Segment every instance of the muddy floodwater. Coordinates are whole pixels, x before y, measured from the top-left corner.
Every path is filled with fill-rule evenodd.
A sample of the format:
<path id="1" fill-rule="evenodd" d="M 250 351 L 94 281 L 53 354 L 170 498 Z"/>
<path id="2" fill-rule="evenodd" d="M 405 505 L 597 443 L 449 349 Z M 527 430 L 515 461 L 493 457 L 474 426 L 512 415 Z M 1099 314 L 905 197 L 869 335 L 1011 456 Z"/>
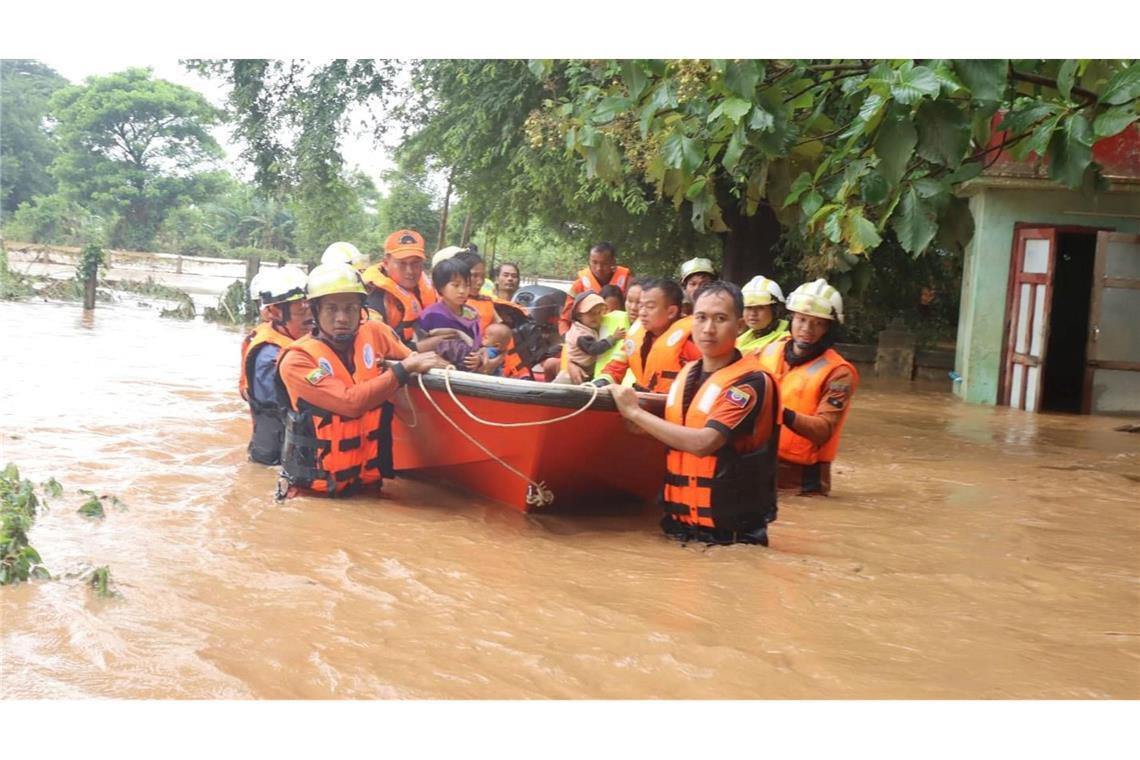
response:
<path id="1" fill-rule="evenodd" d="M 942 392 L 866 386 L 856 395 L 829 498 L 783 497 L 769 547 L 681 547 L 660 536 L 653 511 L 607 517 L 527 516 L 440 484 L 400 480 L 387 484 L 385 498 L 272 500 L 275 471 L 246 461 L 248 414 L 236 391 L 239 333 L 211 325 L 160 320 L 152 309 L 120 304 L 86 315 L 75 305 L 0 302 L 3 335 L 2 454 L 36 482 L 55 475 L 67 490 L 35 524 L 30 538 L 56 579 L 0 588 L 0 695 L 10 698 L 1139 698 L 1140 690 L 1140 435 L 1114 432 L 1121 419 L 1041 414 L 967 405 Z M 124 502 L 98 523 L 80 516 L 78 487 L 116 496 Z M 87 591 L 84 573 L 108 565 L 119 597 L 101 600 Z"/>

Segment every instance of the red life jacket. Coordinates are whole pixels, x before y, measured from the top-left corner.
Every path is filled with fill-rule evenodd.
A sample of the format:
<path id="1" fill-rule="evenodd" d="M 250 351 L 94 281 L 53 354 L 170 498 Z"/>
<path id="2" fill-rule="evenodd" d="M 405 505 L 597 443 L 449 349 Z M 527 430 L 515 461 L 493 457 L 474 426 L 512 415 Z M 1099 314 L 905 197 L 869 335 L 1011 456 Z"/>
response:
<path id="1" fill-rule="evenodd" d="M 694 361 L 685 366 L 669 390 L 665 412 L 666 421 L 696 429 L 704 428 L 715 402 L 732 387 L 759 374 L 765 377 L 765 397 L 757 400 L 760 408 L 750 429 L 734 435 L 729 442 L 714 454 L 702 456 L 673 449 L 668 451 L 662 500 L 666 512 L 682 523 L 706 528 L 747 532 L 775 520 L 777 508 L 776 486 L 779 394 L 775 380 L 762 370 L 756 356 L 748 355 L 710 375 L 695 393 L 687 410 L 683 409 L 686 381 L 692 372 L 700 373 L 701 361 Z"/>
<path id="2" fill-rule="evenodd" d="M 820 400 L 825 396 L 827 382 L 835 370 L 845 367 L 852 373 L 852 392 L 857 386 L 859 377 L 856 369 L 831 347 L 814 360 L 792 367 L 786 363 L 785 347 L 792 337 L 787 336 L 765 346 L 759 357 L 760 365 L 779 380 L 781 405 L 799 414 L 816 415 Z M 831 437 L 820 447 L 788 428 L 783 429 L 779 447 L 779 455 L 782 460 L 803 465 L 834 461 L 849 408 L 843 410 Z"/>
<path id="3" fill-rule="evenodd" d="M 685 317 L 674 322 L 659 336 L 655 339 L 644 362 L 642 358 L 642 347 L 649 332 L 643 328 L 635 332 L 631 330 L 623 343 L 630 369 L 633 373 L 637 384 L 651 392 L 666 393 L 683 367 L 682 352 L 691 335 L 692 317 Z"/>
<path id="4" fill-rule="evenodd" d="M 384 406 L 367 411 L 358 418 L 346 418 L 308 403 L 286 386 L 292 408 L 288 414 L 282 457 L 282 474 L 291 484 L 333 496 L 355 491 L 371 484 L 381 485 L 386 458 L 390 458 L 390 432 L 383 423 L 391 424 L 390 415 L 382 415 Z M 354 370 L 351 374 L 331 347 L 314 336 L 303 337 L 282 351 L 282 357 L 290 351 L 300 351 L 312 357 L 319 367 L 348 385 L 354 385 L 378 376 L 384 366 L 383 343 L 372 323 L 366 322 L 359 327 L 353 346 Z"/>

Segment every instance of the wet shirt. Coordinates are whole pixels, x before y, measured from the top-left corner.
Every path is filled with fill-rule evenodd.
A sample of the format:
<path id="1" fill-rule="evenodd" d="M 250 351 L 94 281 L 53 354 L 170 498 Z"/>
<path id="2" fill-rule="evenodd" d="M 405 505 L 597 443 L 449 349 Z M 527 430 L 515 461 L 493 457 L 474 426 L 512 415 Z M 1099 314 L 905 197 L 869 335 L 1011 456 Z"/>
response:
<path id="1" fill-rule="evenodd" d="M 302 351 L 291 350 L 281 359 L 278 371 L 282 382 L 297 397 L 321 409 L 325 409 L 343 417 L 354 418 L 379 405 L 393 396 L 400 385 L 397 376 L 393 371 L 386 371 L 374 378 L 359 384 L 347 384 L 337 377 L 322 370 L 315 359 Z M 371 330 L 373 343 L 384 358 L 398 360 L 408 357 L 412 351 L 395 338 L 394 334 L 374 323 L 366 322 L 361 325 L 360 330 Z M 354 369 L 350 357 L 346 366 L 350 374 Z"/>
<path id="2" fill-rule="evenodd" d="M 751 430 L 758 414 L 765 408 L 769 409 L 774 400 L 772 390 L 764 374 L 759 372 L 744 378 L 736 384 L 720 392 L 710 411 L 704 427 L 716 429 L 731 441 L 736 433 L 746 433 Z M 703 372 L 689 372 L 683 396 L 683 409 L 687 412 L 697 392 L 711 374 Z M 772 429 L 772 413 L 764 415 L 760 433 L 770 434 Z M 740 356 L 738 351 L 733 361 L 739 361 Z"/>
<path id="3" fill-rule="evenodd" d="M 259 348 L 254 358 L 253 377 L 249 392 L 256 401 L 263 404 L 272 403 L 286 409 L 289 405 L 288 397 L 279 388 L 276 382 L 276 365 L 281 348 L 271 343 L 266 343 Z"/>
<path id="4" fill-rule="evenodd" d="M 818 493 L 829 494 L 831 485 L 831 462 L 823 461 L 810 465 L 802 465 L 780 459 L 778 463 L 777 482 L 778 488 L 798 491 L 804 494 Z M 824 391 L 813 415 L 829 423 L 830 430 L 834 431 L 840 422 L 843 414 L 849 405 L 853 394 L 853 377 L 851 371 L 844 366 L 834 370 L 824 386 Z M 799 423 L 796 427 L 802 429 L 804 425 L 802 415 L 798 415 Z"/>

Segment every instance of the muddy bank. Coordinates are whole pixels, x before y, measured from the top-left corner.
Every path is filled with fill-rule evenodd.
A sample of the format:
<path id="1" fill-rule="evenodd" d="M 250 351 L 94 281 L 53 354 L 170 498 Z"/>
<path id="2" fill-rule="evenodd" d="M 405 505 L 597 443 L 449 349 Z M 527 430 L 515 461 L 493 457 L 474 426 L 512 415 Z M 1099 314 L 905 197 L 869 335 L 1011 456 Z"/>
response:
<path id="1" fill-rule="evenodd" d="M 527 517 L 439 485 L 397 480 L 383 499 L 271 501 L 274 472 L 245 461 L 247 413 L 235 394 L 239 333 L 202 323 L 174 323 L 122 306 L 85 314 L 71 305 L 0 303 L 0 322 L 11 347 L 1 405 L 4 453 L 32 480 L 55 475 L 72 494 L 39 519 L 31 539 L 55 576 L 108 564 L 122 596 L 95 600 L 76 578 L 0 589 L 0 691 L 5 697 L 246 698 L 586 698 L 709 697 L 1140 698 L 1140 436 L 1113 431 L 1120 419 L 1025 413 L 965 405 L 943 393 L 867 387 L 856 397 L 830 499 L 784 498 L 770 547 L 680 548 L 659 536 L 654 512 L 616 517 Z M 127 505 L 94 526 L 74 513 L 75 487 L 116 494 Z"/>

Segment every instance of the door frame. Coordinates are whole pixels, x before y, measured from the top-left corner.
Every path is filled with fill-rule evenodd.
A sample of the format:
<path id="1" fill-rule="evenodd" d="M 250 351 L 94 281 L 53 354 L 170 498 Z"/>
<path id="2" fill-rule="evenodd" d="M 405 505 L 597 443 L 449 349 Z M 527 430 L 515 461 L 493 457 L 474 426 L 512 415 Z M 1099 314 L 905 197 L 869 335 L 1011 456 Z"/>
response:
<path id="1" fill-rule="evenodd" d="M 1096 369 L 1121 369 L 1131 371 L 1140 371 L 1140 364 L 1126 362 L 1100 361 L 1091 358 L 1095 349 L 1096 337 L 1099 327 L 1101 300 L 1106 281 L 1105 271 L 1106 255 L 1104 250 L 1107 243 L 1114 238 L 1123 238 L 1133 243 L 1140 235 L 1118 232 L 1114 230 L 1098 230 L 1089 311 L 1089 327 L 1086 339 L 1086 357 L 1082 393 L 1081 414 L 1091 414 L 1093 376 Z M 1128 282 L 1118 281 L 1112 287 L 1138 288 L 1136 281 L 1129 278 Z"/>
<path id="2" fill-rule="evenodd" d="M 1015 287 L 1021 267 L 1019 244 L 1020 232 L 1027 229 L 1046 229 L 1051 231 L 1054 237 L 1054 245 L 1050 258 L 1046 289 L 1044 348 L 1048 346 L 1049 326 L 1052 310 L 1052 282 L 1057 252 L 1056 237 L 1063 233 L 1089 234 L 1095 237 L 1099 232 L 1116 233 L 1115 227 L 1096 227 L 1080 225 L 1027 222 L 1015 222 L 1012 228 L 1011 243 L 1000 356 L 997 405 L 1009 406 L 1012 375 L 1009 368 L 1015 343 L 1010 332 L 1014 316 L 1019 305 L 1020 289 Z M 1082 395 L 1082 410 L 1089 392 L 1089 374 L 1087 368 Z M 1043 383 L 1045 356 L 1038 373 Z M 1028 371 L 1023 373 L 1023 383 L 1028 383 Z M 1094 280 L 1096 276 L 1096 261 L 1094 252 Z M 1026 396 L 1023 389 L 1022 400 Z M 1042 394 L 1038 394 L 1039 402 Z"/>

